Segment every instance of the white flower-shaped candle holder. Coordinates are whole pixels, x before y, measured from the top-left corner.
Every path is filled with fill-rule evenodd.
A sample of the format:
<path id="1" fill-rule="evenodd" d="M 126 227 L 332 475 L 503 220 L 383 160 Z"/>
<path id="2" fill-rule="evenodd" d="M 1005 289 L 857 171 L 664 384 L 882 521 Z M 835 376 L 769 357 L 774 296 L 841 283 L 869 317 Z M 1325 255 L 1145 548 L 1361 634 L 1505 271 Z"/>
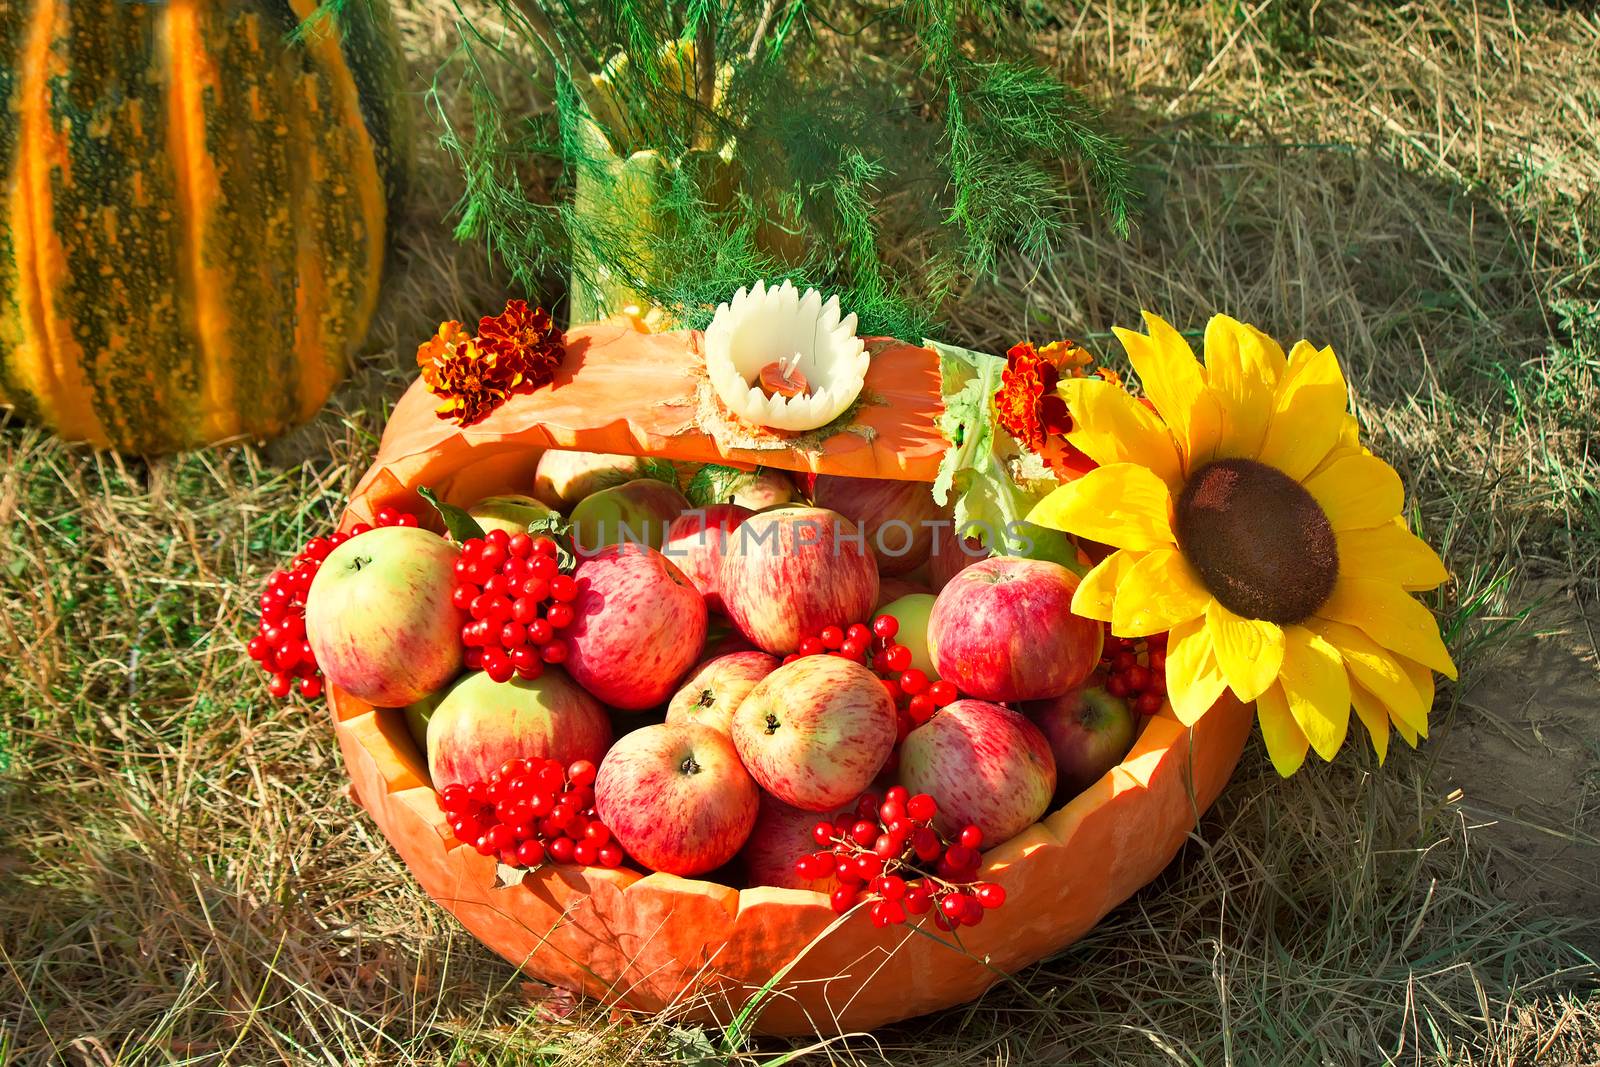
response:
<path id="1" fill-rule="evenodd" d="M 759 280 L 752 289 L 741 288 L 730 302 L 721 304 L 705 334 L 706 364 L 710 380 L 722 403 L 743 421 L 787 431 L 804 431 L 824 426 L 846 411 L 861 393 L 869 362 L 864 343 L 855 333 L 857 319 L 854 313 L 841 317 L 837 295 L 824 302 L 820 293 L 810 288 L 802 294 L 790 281 L 772 289 Z"/>

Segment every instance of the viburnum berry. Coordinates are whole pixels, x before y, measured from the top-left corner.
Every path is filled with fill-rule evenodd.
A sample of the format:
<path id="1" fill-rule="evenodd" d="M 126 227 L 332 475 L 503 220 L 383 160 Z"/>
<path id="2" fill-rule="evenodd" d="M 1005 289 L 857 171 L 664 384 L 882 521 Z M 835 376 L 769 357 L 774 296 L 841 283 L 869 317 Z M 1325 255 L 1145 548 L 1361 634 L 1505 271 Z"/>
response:
<path id="1" fill-rule="evenodd" d="M 811 837 L 824 850 L 799 856 L 794 872 L 804 880 L 836 879 L 838 884 L 830 893 L 830 907 L 841 915 L 862 902 L 869 904 L 868 915 L 875 927 L 886 927 L 932 912 L 939 929 L 952 930 L 981 923 L 984 911 L 1001 906 L 1006 896 L 1001 885 L 976 881 L 982 862 L 978 850 L 984 837 L 977 825 L 962 826 L 952 841 L 942 838 L 932 824 L 939 812 L 935 799 L 927 794 L 909 795 L 905 787 L 896 785 L 882 795 L 864 793 L 853 809 L 816 822 Z"/>
<path id="2" fill-rule="evenodd" d="M 339 544 L 376 528 L 372 524 L 356 523 L 348 530 L 309 538 L 287 567 L 272 571 L 259 598 L 260 613 L 257 622 L 257 633 L 246 642 L 247 655 L 268 674 L 267 688 L 270 695 L 281 700 L 297 692 L 305 699 L 314 699 L 324 692 L 323 677 L 305 633 L 305 600 L 320 565 Z M 416 517 L 387 505 L 378 509 L 376 526 L 416 526 Z"/>
<path id="3" fill-rule="evenodd" d="M 1098 683 L 1112 696 L 1125 701 L 1137 714 L 1149 716 L 1159 713 L 1166 699 L 1165 669 L 1167 634 L 1158 634 L 1136 639 L 1121 638 L 1111 634 L 1108 625 L 1104 640 L 1102 655 L 1093 684 Z"/>
<path id="4" fill-rule="evenodd" d="M 494 530 L 463 543 L 456 567 L 452 601 L 470 615 L 461 632 L 467 668 L 483 670 L 494 681 L 505 682 L 516 676 L 528 681 L 540 677 L 547 665 L 565 662 L 567 649 L 558 632 L 571 625 L 574 617 L 571 603 L 578 591 L 575 579 L 561 571 L 559 546 L 551 537 Z"/>
<path id="5" fill-rule="evenodd" d="M 452 833 L 484 854 L 497 856 L 501 862 L 526 868 L 536 867 L 547 861 L 616 868 L 625 856 L 594 811 L 594 763 L 580 759 L 564 769 L 558 761 L 513 759 L 494 770 L 484 781 L 449 786 L 438 795 Z"/>

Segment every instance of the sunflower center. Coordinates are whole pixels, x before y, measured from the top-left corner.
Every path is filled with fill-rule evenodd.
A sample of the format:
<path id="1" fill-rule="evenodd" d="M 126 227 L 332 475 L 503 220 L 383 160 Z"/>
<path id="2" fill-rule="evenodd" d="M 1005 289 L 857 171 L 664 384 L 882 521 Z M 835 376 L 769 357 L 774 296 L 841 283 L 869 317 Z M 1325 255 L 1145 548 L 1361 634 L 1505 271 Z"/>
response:
<path id="1" fill-rule="evenodd" d="M 1337 546 L 1329 520 L 1317 502 L 1299 483 L 1277 469 L 1252 460 L 1229 459 L 1212 462 L 1192 475 L 1180 494 L 1176 508 L 1176 533 L 1180 548 L 1220 604 L 1242 617 L 1287 624 L 1300 622 L 1311 616 L 1331 595 L 1338 572 Z"/>

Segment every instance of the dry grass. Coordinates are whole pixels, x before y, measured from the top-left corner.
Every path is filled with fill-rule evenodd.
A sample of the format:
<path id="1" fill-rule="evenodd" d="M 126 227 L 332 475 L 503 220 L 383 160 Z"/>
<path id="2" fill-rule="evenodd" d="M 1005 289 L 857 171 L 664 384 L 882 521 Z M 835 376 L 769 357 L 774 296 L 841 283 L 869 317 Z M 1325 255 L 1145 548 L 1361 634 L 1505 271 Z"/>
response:
<path id="1" fill-rule="evenodd" d="M 1442 695 L 1434 743 L 1397 754 L 1378 775 L 1363 752 L 1279 783 L 1256 749 L 1175 867 L 1070 951 L 1029 970 L 970 1008 L 806 1053 L 804 1060 L 896 1063 L 1581 1064 L 1600 1062 L 1595 963 L 1600 886 L 1569 876 L 1548 902 L 1504 873 L 1511 848 L 1472 806 L 1509 784 L 1497 766 L 1451 756 L 1496 721 L 1537 757 L 1531 773 L 1574 783 L 1546 808 L 1515 808 L 1570 876 L 1597 842 L 1600 681 L 1586 615 L 1600 572 L 1599 289 L 1594 248 L 1600 237 L 1600 24 L 1592 13 L 1483 2 L 1362 5 L 1308 0 L 1107 0 L 1063 7 L 1054 49 L 1136 135 L 1148 206 L 1135 240 L 1123 245 L 1091 227 L 1050 262 L 1010 264 L 1002 280 L 975 287 L 954 309 L 953 335 L 992 346 L 1024 334 L 1105 337 L 1147 305 L 1196 330 L 1213 308 L 1245 315 L 1278 333 L 1334 343 L 1347 363 L 1374 447 L 1399 466 L 1414 494 L 1418 521 L 1458 576 L 1438 601 L 1466 677 Z M 398 269 L 363 369 L 315 424 L 276 444 L 142 464 L 68 449 L 24 427 L 0 433 L 0 515 L 7 537 L 0 653 L 0 1063 L 780 1063 L 788 1045 L 763 1041 L 710 1057 L 721 1037 L 596 1011 L 524 982 L 430 904 L 343 792 L 345 779 L 320 709 L 269 704 L 239 652 L 256 585 L 277 558 L 330 519 L 373 451 L 388 402 L 404 387 L 408 348 L 437 320 L 490 306 L 498 285 L 471 250 L 453 247 L 437 222 L 452 193 L 436 165 L 399 238 Z M 1529 693 L 1542 679 L 1523 676 L 1550 605 L 1563 605 L 1564 749 L 1515 707 L 1481 707 L 1474 694 Z M 420 73 L 447 47 L 444 17 L 418 3 L 405 16 Z"/>

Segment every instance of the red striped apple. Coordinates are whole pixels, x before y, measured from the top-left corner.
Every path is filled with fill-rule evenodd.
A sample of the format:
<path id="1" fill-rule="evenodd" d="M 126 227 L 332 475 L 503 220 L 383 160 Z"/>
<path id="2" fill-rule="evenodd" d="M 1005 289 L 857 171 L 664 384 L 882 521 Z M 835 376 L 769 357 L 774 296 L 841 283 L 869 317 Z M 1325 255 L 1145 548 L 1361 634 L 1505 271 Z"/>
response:
<path id="1" fill-rule="evenodd" d="M 813 837 L 814 826 L 826 816 L 822 813 L 807 811 L 788 805 L 763 792 L 758 816 L 751 834 L 740 855 L 747 883 L 752 886 L 772 886 L 830 892 L 836 883 L 833 879 L 811 880 L 801 878 L 795 871 L 795 861 L 802 856 L 820 850 Z"/>
<path id="2" fill-rule="evenodd" d="M 557 668 L 548 668 L 535 680 L 517 678 L 498 684 L 482 672 L 472 672 L 451 688 L 430 716 L 427 725 L 427 751 L 430 773 L 435 789 L 481 781 L 509 759 L 555 759 L 565 764 L 582 759 L 598 763 L 612 742 L 610 723 L 600 705 Z"/>
<path id="3" fill-rule="evenodd" d="M 934 502 L 928 482 L 819 475 L 812 490 L 812 499 L 816 506 L 837 511 L 856 523 L 864 533 L 882 575 L 900 575 L 912 571 L 928 560 L 938 523 L 947 517 L 944 509 Z"/>
<path id="4" fill-rule="evenodd" d="M 962 693 L 981 699 L 1005 703 L 1057 697 L 1085 681 L 1100 657 L 1103 625 L 1072 614 L 1071 603 L 1079 578 L 1056 563 L 996 556 L 964 569 L 939 593 L 928 623 L 928 645 L 939 676 L 955 684 Z"/>
<path id="5" fill-rule="evenodd" d="M 724 733 L 730 733 L 732 718 L 739 705 L 759 682 L 779 666 L 778 658 L 759 651 L 745 651 L 717 657 L 702 664 L 671 699 L 666 715 L 666 722 L 695 721 L 714 727 Z"/>
<path id="6" fill-rule="evenodd" d="M 796 659 L 762 679 L 739 706 L 732 723 L 733 740 L 746 767 L 763 789 L 792 806 L 815 812 L 830 810 L 856 797 L 867 788 L 884 765 L 896 744 L 896 709 L 878 677 L 860 663 L 827 654 Z"/>
<path id="7" fill-rule="evenodd" d="M 463 669 L 463 653 L 460 632 L 466 617 L 452 602 L 457 546 L 422 528 L 396 526 L 375 529 L 351 538 L 334 549 L 321 564 L 307 594 L 305 617 L 307 639 L 327 680 L 361 701 L 379 707 L 404 707 L 443 687 Z"/>
<path id="8" fill-rule="evenodd" d="M 574 622 L 563 634 L 568 648 L 566 668 L 575 680 L 602 702 L 622 710 L 642 710 L 666 701 L 698 657 L 706 636 L 707 616 L 704 599 L 679 569 L 656 550 L 640 546 L 611 546 L 579 564 L 574 575 L 579 592 L 573 602 Z"/>
<path id="9" fill-rule="evenodd" d="M 927 573 L 929 581 L 934 591 L 942 590 L 957 574 L 980 560 L 991 556 L 981 539 L 975 536 L 957 537 L 953 526 L 943 526 L 936 533 L 928 561 Z"/>
<path id="10" fill-rule="evenodd" d="M 596 812 L 628 855 L 649 869 L 684 876 L 701 874 L 721 866 L 733 858 L 748 839 L 757 817 L 760 793 L 725 734 L 699 723 L 663 723 L 643 727 L 621 737 L 604 756 L 595 784 Z"/>
<path id="11" fill-rule="evenodd" d="M 838 513 L 820 508 L 787 507 L 758 513 L 748 519 L 731 534 L 724 552 L 719 585 L 727 615 L 756 646 L 778 655 L 798 650 L 800 641 L 831 625 L 845 626 L 866 620 L 877 600 L 879 575 L 857 527 Z"/>
<path id="12" fill-rule="evenodd" d="M 933 591 L 924 584 L 898 577 L 880 577 L 880 585 L 878 601 L 873 614 L 881 613 L 885 605 L 914 594 L 924 594 L 931 595 Z"/>
<path id="13" fill-rule="evenodd" d="M 667 525 L 662 552 L 680 568 L 705 598 L 709 610 L 719 612 L 724 609 L 719 587 L 721 565 L 729 532 L 735 529 L 753 513 L 750 509 L 734 504 L 717 504 L 702 508 L 692 508 L 681 513 Z"/>
<path id="14" fill-rule="evenodd" d="M 1098 672 L 1083 685 L 1053 699 L 1024 704 L 1022 710 L 1041 729 L 1049 743 L 1057 766 L 1059 799 L 1066 801 L 1087 789 L 1126 757 L 1136 738 L 1136 717 L 1127 702 L 1106 692 Z"/>
<path id="15" fill-rule="evenodd" d="M 908 734 L 900 749 L 899 780 L 912 794 L 927 793 L 938 803 L 937 828 L 950 836 L 968 824 L 975 825 L 982 831 L 984 849 L 1000 844 L 1035 823 L 1047 810 L 1056 787 L 1056 769 L 1049 743 L 1039 728 L 1022 715 L 1002 705 L 964 698 L 946 706 Z"/>

